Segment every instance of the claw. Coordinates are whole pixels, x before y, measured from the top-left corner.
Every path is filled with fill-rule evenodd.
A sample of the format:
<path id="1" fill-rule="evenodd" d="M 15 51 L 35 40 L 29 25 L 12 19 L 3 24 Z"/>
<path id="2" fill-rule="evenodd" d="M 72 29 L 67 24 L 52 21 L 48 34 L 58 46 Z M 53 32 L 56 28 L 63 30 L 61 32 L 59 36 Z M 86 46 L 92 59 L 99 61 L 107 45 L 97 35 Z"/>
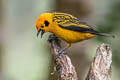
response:
<path id="1" fill-rule="evenodd" d="M 50 35 L 48 38 L 48 41 L 51 42 L 54 40 L 59 41 L 58 37 L 57 37 L 53 34 L 54 35 Z"/>
<path id="2" fill-rule="evenodd" d="M 65 53 L 63 50 L 59 50 L 61 51 L 58 51 L 58 53 L 55 57 L 55 60 L 61 56 L 62 54 L 66 54 Z"/>
<path id="3" fill-rule="evenodd" d="M 67 53 L 65 52 L 64 51 L 69 47 L 64 47 L 63 49 L 59 50 L 57 55 L 55 57 L 55 61 L 60 55 L 65 54 Z"/>
<path id="4" fill-rule="evenodd" d="M 65 53 L 63 49 L 62 49 L 57 52 L 60 54 L 64 54 Z"/>

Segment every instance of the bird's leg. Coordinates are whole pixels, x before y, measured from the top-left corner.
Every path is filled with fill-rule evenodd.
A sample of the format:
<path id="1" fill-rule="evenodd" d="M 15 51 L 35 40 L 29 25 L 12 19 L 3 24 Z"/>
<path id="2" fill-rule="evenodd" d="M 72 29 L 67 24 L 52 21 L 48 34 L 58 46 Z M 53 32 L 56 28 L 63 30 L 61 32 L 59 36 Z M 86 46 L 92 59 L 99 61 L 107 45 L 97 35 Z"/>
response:
<path id="1" fill-rule="evenodd" d="M 71 46 L 71 43 L 68 43 L 67 46 L 57 52 L 59 53 L 54 57 L 57 58 L 62 54 L 65 54 L 65 52 L 63 52 Z M 48 41 L 51 42 L 54 40 L 57 41 L 61 41 L 57 38 L 59 37 L 57 37 L 53 34 L 48 37 Z"/>
<path id="2" fill-rule="evenodd" d="M 71 45 L 71 43 L 68 43 L 66 47 L 65 47 L 59 51 L 59 54 L 66 53 L 64 51 L 70 47 Z"/>
<path id="3" fill-rule="evenodd" d="M 68 50 L 68 46 L 65 47 L 57 52 L 60 54 L 58 55 L 66 53 L 64 52 L 67 48 Z"/>
<path id="4" fill-rule="evenodd" d="M 60 56 L 61 54 L 65 54 L 65 52 L 63 52 L 71 46 L 71 43 L 68 43 L 67 46 L 57 52 L 59 53 L 56 57 L 56 58 Z"/>

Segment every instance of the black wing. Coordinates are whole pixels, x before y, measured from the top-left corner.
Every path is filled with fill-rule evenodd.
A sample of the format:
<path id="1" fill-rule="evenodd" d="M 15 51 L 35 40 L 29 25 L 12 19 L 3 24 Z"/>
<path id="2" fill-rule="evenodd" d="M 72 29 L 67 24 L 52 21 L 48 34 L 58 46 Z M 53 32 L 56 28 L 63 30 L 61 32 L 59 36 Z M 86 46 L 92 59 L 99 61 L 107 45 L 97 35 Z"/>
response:
<path id="1" fill-rule="evenodd" d="M 97 34 L 100 33 L 91 28 L 86 28 L 75 26 L 76 25 L 63 26 L 59 24 L 58 24 L 60 27 L 66 29 L 74 31 L 87 33 Z"/>

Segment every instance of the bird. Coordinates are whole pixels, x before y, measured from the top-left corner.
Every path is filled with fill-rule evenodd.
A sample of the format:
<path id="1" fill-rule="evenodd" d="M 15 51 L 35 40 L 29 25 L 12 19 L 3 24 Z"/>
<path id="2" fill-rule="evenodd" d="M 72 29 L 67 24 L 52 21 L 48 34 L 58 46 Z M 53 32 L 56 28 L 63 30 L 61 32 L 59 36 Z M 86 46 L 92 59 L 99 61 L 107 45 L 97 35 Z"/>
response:
<path id="1" fill-rule="evenodd" d="M 38 18 L 35 24 L 35 25 L 37 29 L 37 37 L 40 33 L 41 31 L 41 39 L 43 35 L 43 34 L 47 32 L 53 33 L 55 35 L 59 38 L 66 42 L 67 42 L 67 46 L 60 50 L 59 52 L 60 54 L 64 52 L 67 48 L 71 47 L 71 44 L 74 43 L 80 42 L 86 40 L 93 38 L 97 36 L 103 36 L 112 37 L 114 38 L 115 36 L 111 34 L 101 33 L 95 30 L 89 25 L 85 22 L 82 21 L 78 18 L 72 15 L 67 13 L 56 12 L 53 12 L 49 13 L 42 13 Z"/>

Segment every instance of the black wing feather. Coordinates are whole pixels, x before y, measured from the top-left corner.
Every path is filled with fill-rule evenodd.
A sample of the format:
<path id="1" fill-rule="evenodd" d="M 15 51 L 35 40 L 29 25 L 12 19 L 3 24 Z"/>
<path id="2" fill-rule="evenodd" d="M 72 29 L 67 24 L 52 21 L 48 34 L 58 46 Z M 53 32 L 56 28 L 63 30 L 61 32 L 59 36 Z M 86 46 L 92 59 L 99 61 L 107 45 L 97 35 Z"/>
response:
<path id="1" fill-rule="evenodd" d="M 86 28 L 74 26 L 75 25 L 65 26 L 65 27 L 59 24 L 58 24 L 60 27 L 66 29 L 74 31 L 87 33 L 97 34 L 100 33 L 91 28 Z"/>

